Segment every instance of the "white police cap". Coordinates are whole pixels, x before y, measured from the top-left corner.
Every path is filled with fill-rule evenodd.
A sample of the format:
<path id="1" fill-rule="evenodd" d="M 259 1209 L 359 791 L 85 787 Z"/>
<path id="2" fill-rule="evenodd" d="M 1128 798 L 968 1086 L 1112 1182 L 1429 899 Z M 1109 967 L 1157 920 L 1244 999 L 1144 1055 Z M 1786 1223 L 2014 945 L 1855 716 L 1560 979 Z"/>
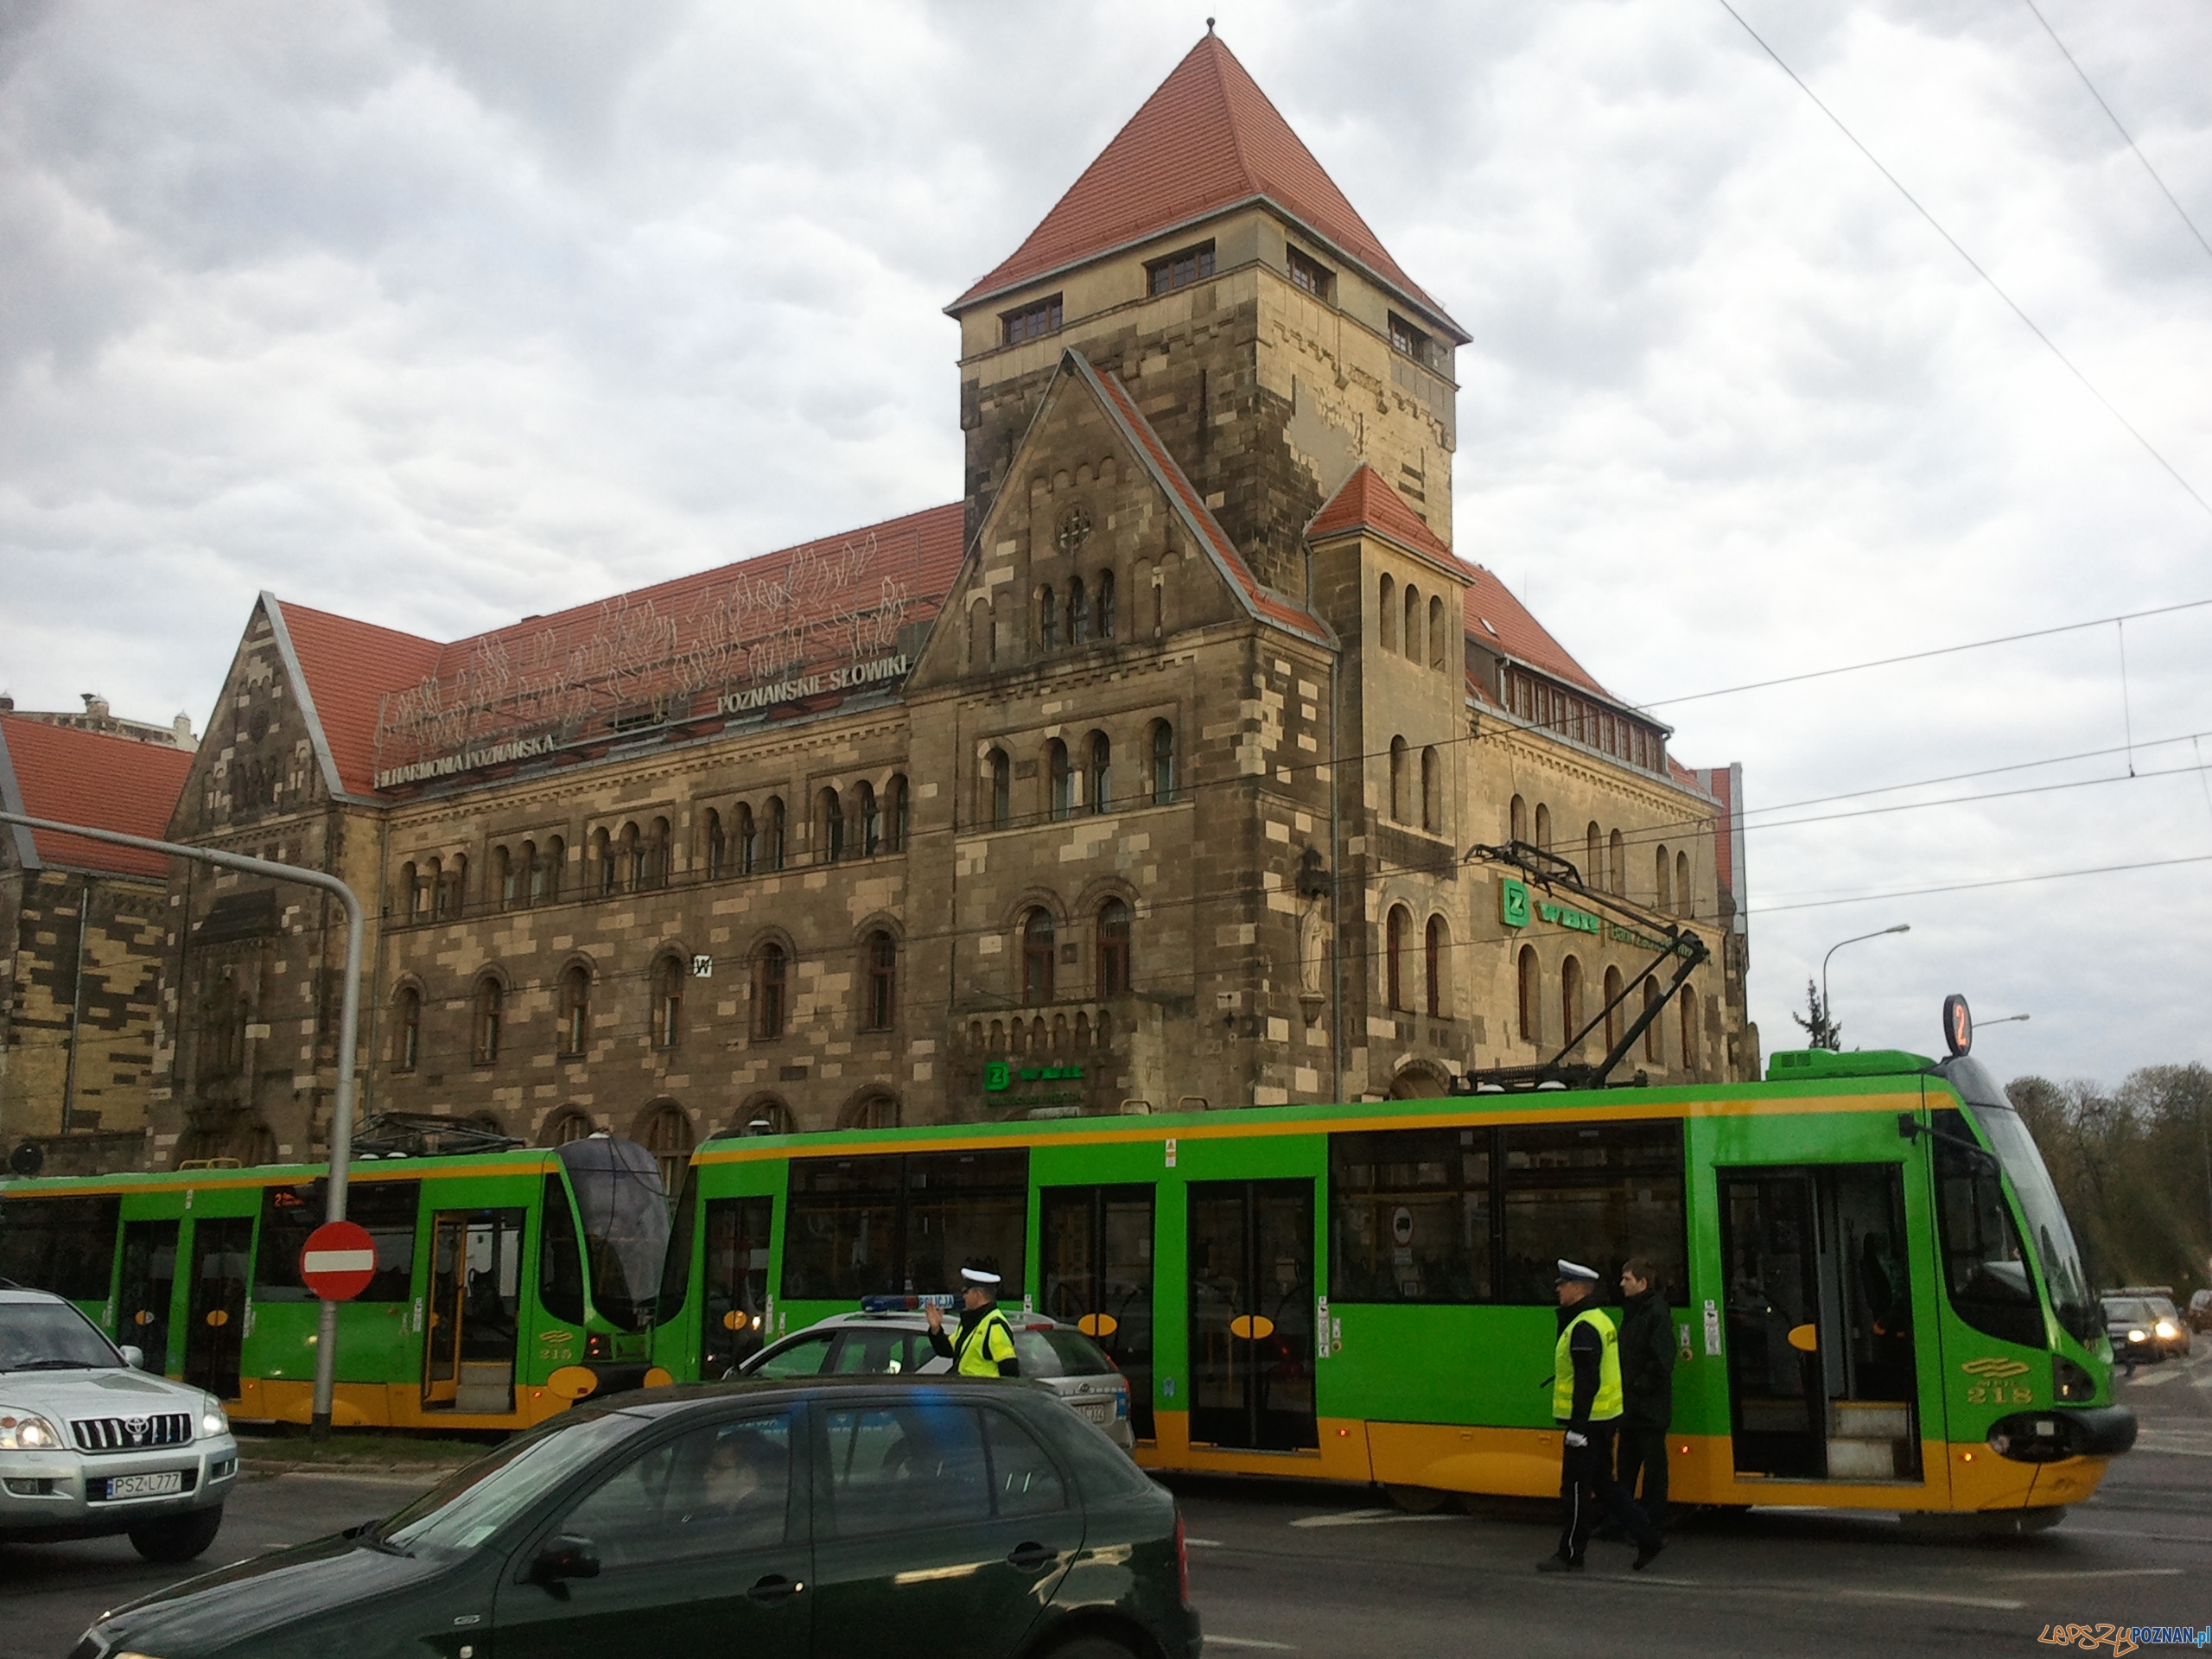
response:
<path id="1" fill-rule="evenodd" d="M 963 1279 L 972 1286 L 995 1287 L 1001 1283 L 1001 1274 L 974 1267 L 963 1267 L 961 1270 Z"/>
<path id="2" fill-rule="evenodd" d="M 1556 1282 L 1597 1282 L 1601 1276 L 1595 1269 L 1560 1257 L 1556 1262 L 1557 1273 Z"/>

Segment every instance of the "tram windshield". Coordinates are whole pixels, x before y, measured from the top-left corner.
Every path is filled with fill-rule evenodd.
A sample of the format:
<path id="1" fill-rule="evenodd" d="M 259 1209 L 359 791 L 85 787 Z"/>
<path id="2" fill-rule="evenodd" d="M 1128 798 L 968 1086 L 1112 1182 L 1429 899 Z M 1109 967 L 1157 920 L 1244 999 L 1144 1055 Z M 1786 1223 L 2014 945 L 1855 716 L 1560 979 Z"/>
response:
<path id="1" fill-rule="evenodd" d="M 619 1326 L 642 1331 L 651 1325 L 670 1233 L 669 1205 L 656 1158 L 637 1143 L 598 1133 L 557 1147 L 575 1194 L 584 1238 L 593 1300 L 600 1314 Z"/>
<path id="2" fill-rule="evenodd" d="M 1968 1103 L 1975 1122 L 2000 1162 L 2018 1198 L 2033 1251 L 2060 1325 L 2080 1341 L 2092 1342 L 2105 1328 L 2101 1308 L 2091 1292 L 2078 1247 L 2050 1178 L 2030 1131 L 2015 1109 L 1980 1102 Z"/>

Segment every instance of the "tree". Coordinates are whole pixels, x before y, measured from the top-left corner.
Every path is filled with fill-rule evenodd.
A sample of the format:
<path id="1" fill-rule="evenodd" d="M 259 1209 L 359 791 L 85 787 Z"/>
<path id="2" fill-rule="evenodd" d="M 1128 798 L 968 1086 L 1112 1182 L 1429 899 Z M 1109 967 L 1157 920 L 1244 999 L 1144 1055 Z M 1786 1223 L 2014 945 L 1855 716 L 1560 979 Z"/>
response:
<path id="1" fill-rule="evenodd" d="M 1791 1014 L 1792 1020 L 1808 1033 L 1808 1048 L 1840 1051 L 1840 1027 L 1824 1005 L 1817 983 L 1808 978 L 1808 1014 Z"/>

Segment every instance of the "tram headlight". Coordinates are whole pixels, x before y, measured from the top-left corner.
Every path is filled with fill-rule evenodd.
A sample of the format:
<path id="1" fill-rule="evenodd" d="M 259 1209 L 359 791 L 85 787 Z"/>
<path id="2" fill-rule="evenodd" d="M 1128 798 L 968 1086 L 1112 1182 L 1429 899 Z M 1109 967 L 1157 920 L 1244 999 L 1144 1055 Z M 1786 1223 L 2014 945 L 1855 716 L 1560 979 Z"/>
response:
<path id="1" fill-rule="evenodd" d="M 64 1444 L 60 1433 L 49 1421 L 35 1414 L 0 1408 L 0 1450 L 48 1450 L 60 1448 Z"/>
<path id="2" fill-rule="evenodd" d="M 2094 1399 L 2096 1392 L 2096 1381 L 2088 1370 L 2063 1356 L 2055 1356 L 2053 1362 L 2055 1396 L 2061 1402 L 2087 1402 Z"/>

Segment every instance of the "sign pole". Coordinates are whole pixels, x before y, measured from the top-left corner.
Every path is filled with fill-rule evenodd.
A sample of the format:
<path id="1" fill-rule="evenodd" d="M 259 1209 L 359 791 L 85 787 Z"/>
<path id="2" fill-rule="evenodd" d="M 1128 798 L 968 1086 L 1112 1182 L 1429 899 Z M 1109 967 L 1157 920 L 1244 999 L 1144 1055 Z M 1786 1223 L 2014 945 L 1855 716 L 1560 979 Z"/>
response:
<path id="1" fill-rule="evenodd" d="M 343 880 L 325 872 L 247 856 L 0 810 L 0 823 L 133 848 L 315 887 L 336 895 L 346 915 L 346 944 L 341 1001 L 337 1070 L 329 1146 L 327 1222 L 346 1219 L 346 1185 L 352 1147 L 355 1059 L 365 929 L 364 913 L 358 898 Z M 336 1337 L 335 1303 L 321 1302 L 317 1335 L 311 1433 L 315 1440 L 328 1438 L 334 1382 Z"/>

